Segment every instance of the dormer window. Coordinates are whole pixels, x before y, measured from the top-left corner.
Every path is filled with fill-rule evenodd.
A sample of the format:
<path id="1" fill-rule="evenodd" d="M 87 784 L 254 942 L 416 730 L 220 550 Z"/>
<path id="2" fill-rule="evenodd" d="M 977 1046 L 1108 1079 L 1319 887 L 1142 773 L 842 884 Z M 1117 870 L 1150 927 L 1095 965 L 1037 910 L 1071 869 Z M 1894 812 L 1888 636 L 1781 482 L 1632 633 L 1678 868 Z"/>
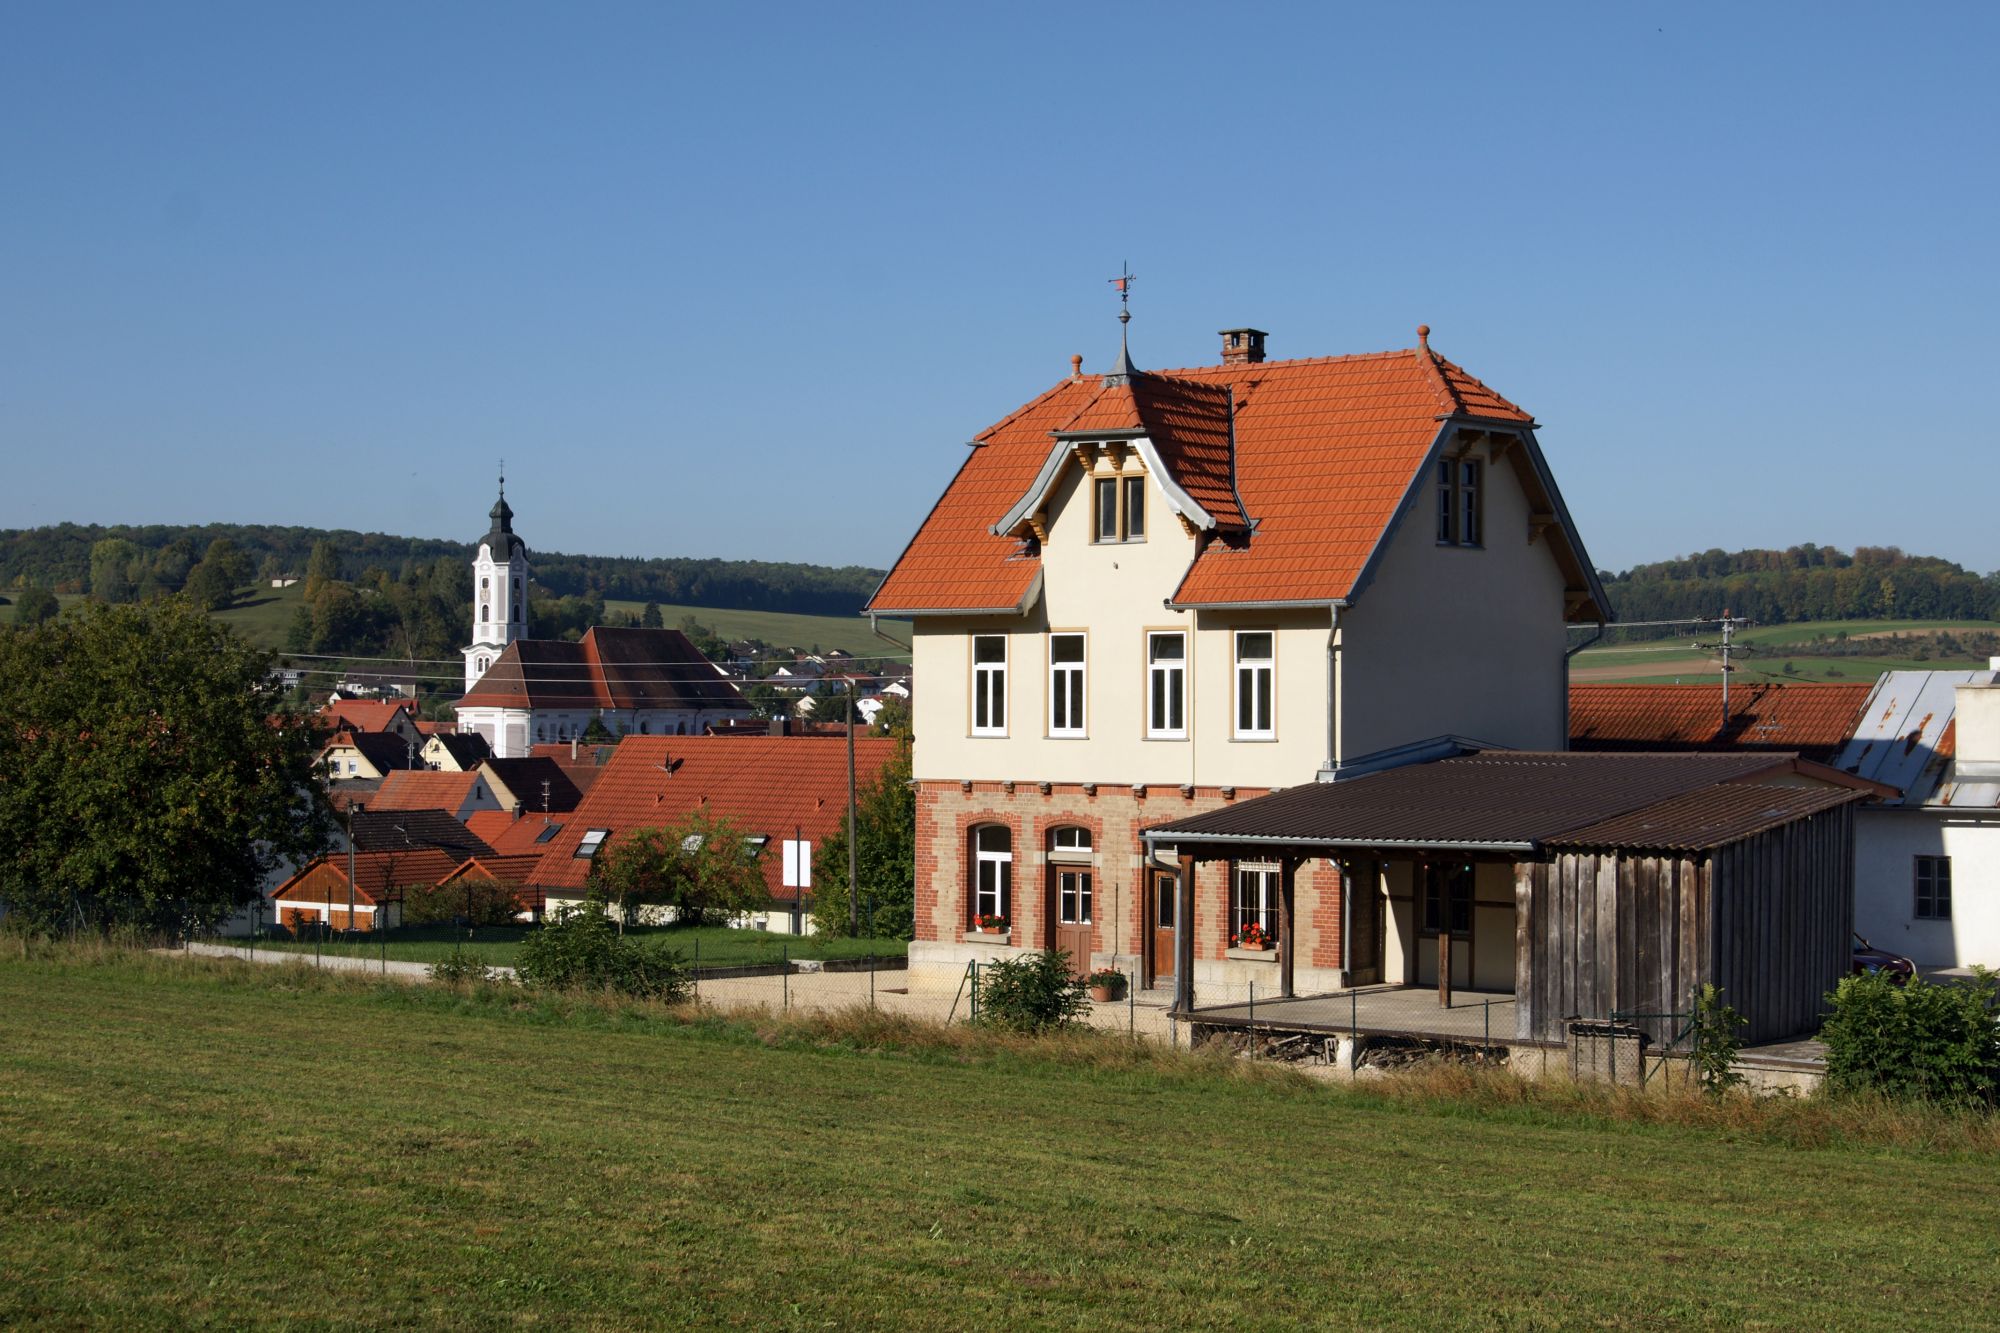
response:
<path id="1" fill-rule="evenodd" d="M 1094 542 L 1101 543 L 1140 542 L 1146 537 L 1145 480 L 1144 476 L 1099 477 L 1093 481 Z"/>

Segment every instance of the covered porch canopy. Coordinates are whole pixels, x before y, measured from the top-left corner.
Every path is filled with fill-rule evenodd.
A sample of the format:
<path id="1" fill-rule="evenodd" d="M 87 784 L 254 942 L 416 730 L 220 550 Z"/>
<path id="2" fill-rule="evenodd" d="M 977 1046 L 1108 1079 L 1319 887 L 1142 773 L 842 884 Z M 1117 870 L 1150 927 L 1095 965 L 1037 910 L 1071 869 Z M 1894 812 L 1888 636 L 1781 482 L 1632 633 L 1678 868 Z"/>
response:
<path id="1" fill-rule="evenodd" d="M 1604 754 L 1489 750 L 1276 793 L 1145 830 L 1149 856 L 1179 862 L 1174 1008 L 1189 1014 L 1196 1006 L 1195 866 L 1213 861 L 1275 861 L 1280 869 L 1276 993 L 1293 995 L 1294 874 L 1301 863 L 1323 857 L 1343 864 L 1340 943 L 1343 981 L 1351 986 L 1398 910 L 1383 888 L 1393 865 L 1412 886 L 1434 865 L 1477 865 L 1512 879 L 1511 974 L 1518 1039 L 1557 1040 L 1566 1018 L 1683 1011 L 1703 981 L 1721 984 L 1752 1021 L 1751 1039 L 1791 1035 L 1812 1023 L 1822 995 L 1847 969 L 1852 916 L 1852 804 L 1889 790 L 1792 754 Z M 1436 981 L 1448 1002 L 1454 927 L 1436 928 Z M 1424 930 L 1404 929 L 1405 984 L 1429 968 L 1409 946 Z"/>

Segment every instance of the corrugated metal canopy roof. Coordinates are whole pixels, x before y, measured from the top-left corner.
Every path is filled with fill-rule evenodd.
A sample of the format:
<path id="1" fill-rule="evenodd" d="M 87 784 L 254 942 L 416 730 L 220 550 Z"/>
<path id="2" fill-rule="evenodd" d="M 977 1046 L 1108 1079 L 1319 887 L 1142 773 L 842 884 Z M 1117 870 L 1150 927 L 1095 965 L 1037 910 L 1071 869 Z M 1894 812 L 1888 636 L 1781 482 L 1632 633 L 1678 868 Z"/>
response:
<path id="1" fill-rule="evenodd" d="M 1854 734 L 1833 763 L 1841 770 L 1895 787 L 1903 794 L 1902 805 L 1921 805 L 1931 797 L 1943 775 L 1949 751 L 1943 739 L 1954 718 L 1958 684 L 1994 682 L 1997 673 L 1987 670 L 1884 672 L 1864 706 Z"/>
<path id="2" fill-rule="evenodd" d="M 1505 851 L 1530 851 L 1571 831 L 1591 828 L 1726 784 L 1801 774 L 1844 785 L 1843 800 L 1880 792 L 1830 769 L 1783 754 L 1616 754 L 1495 750 L 1408 766 L 1343 782 L 1309 784 L 1149 829 L 1144 836 L 1157 844 L 1235 844 L 1256 846 L 1424 848 Z M 1684 826 L 1664 822 L 1630 846 L 1720 845 L 1700 842 L 1723 817 L 1720 805 L 1686 808 Z M 1739 825 L 1775 803 L 1763 798 L 1745 800 L 1729 819 Z"/>
<path id="3" fill-rule="evenodd" d="M 1671 851 L 1703 851 L 1721 847 L 1847 802 L 1864 799 L 1867 793 L 1840 787 L 1802 787 L 1753 782 L 1727 782 L 1676 797 L 1544 840 L 1547 847 L 1641 848 Z"/>

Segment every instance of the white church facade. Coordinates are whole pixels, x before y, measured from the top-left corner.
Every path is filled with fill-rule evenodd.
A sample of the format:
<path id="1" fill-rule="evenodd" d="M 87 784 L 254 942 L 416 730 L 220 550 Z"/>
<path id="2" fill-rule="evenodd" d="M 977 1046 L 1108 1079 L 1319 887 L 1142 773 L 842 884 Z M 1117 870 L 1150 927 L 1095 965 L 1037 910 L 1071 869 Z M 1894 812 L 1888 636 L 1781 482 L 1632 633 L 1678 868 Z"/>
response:
<path id="1" fill-rule="evenodd" d="M 525 542 L 512 530 L 512 511 L 502 493 L 490 514 L 493 526 L 477 545 L 473 561 L 472 643 L 465 649 L 466 693 L 456 707 L 458 732 L 482 735 L 496 759 L 529 756 L 534 745 L 578 740 L 595 720 L 613 735 L 703 735 L 717 722 L 749 719 L 753 711 L 734 684 L 678 630 L 593 627 L 577 642 L 529 638 L 527 584 L 529 573 Z"/>

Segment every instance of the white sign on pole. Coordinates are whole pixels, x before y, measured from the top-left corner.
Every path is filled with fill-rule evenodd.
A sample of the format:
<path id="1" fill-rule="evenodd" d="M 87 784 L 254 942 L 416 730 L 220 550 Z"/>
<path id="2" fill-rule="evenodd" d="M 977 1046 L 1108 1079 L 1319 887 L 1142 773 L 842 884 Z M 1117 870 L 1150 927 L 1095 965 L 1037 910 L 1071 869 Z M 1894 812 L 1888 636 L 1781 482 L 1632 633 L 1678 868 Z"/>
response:
<path id="1" fill-rule="evenodd" d="M 810 840 L 783 840 L 783 883 L 785 887 L 811 888 L 811 865 L 812 845 Z"/>

